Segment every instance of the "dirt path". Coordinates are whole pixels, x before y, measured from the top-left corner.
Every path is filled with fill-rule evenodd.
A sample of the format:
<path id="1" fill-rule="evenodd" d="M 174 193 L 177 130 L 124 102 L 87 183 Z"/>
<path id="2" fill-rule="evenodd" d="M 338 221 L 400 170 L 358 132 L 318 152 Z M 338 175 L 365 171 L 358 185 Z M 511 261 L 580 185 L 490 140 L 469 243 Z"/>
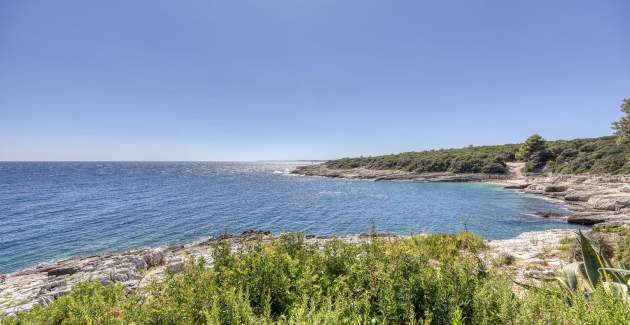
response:
<path id="1" fill-rule="evenodd" d="M 508 162 L 506 164 L 508 168 L 509 179 L 499 180 L 490 180 L 485 182 L 488 183 L 503 186 L 522 186 L 527 183 L 527 179 L 523 172 L 523 168 L 525 167 L 525 163 L 521 162 Z"/>
<path id="2" fill-rule="evenodd" d="M 509 169 L 509 172 L 512 180 L 525 180 L 526 177 L 524 175 L 522 171 L 525 166 L 525 162 L 509 162 L 511 163 L 506 163 Z"/>

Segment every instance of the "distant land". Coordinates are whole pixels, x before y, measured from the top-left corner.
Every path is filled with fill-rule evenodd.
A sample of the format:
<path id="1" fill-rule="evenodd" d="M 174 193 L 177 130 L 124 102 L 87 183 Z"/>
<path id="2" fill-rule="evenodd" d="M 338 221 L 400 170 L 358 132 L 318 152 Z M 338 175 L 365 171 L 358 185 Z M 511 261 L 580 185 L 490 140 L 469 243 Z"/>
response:
<path id="1" fill-rule="evenodd" d="M 509 144 L 493 146 L 471 146 L 459 149 L 444 149 L 386 155 L 371 157 L 346 158 L 325 162 L 325 168 L 332 170 L 364 169 L 371 170 L 389 170 L 420 174 L 430 173 L 477 174 L 495 174 L 504 175 L 510 173 L 507 163 L 520 161 L 526 163 L 522 171 L 528 173 L 547 173 L 568 175 L 572 174 L 609 175 L 617 175 L 630 174 L 630 99 L 624 99 L 620 107 L 621 112 L 625 114 L 620 120 L 613 122 L 614 136 L 568 140 L 546 141 L 542 136 L 535 134 L 531 136 L 522 144 Z"/>
<path id="2" fill-rule="evenodd" d="M 574 174 L 617 175 L 630 173 L 630 148 L 617 144 L 616 137 L 610 136 L 582 139 L 550 141 L 546 142 L 541 138 L 534 136 L 534 146 L 539 146 L 528 157 L 518 158 L 521 144 L 511 144 L 492 146 L 479 146 L 456 149 L 441 149 L 368 157 L 345 158 L 324 162 L 325 167 L 335 170 L 345 170 L 357 168 L 362 168 L 370 170 L 395 170 L 419 174 L 426 173 L 450 173 L 459 174 L 472 173 L 495 174 L 507 174 L 509 170 L 507 163 L 521 161 L 526 163 L 525 172 L 536 173 L 547 172 L 559 174 Z"/>

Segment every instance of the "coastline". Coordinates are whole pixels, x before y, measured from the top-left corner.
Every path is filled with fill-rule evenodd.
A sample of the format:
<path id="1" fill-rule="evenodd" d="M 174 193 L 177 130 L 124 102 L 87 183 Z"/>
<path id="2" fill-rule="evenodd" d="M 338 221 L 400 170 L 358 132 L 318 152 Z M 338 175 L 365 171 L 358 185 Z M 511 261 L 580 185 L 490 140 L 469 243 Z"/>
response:
<path id="1" fill-rule="evenodd" d="M 76 284 L 87 281 L 97 281 L 105 284 L 112 283 L 121 285 L 129 292 L 141 290 L 151 283 L 162 280 L 170 273 L 178 273 L 182 271 L 186 262 L 203 258 L 208 265 L 212 265 L 214 244 L 223 240 L 228 240 L 234 253 L 240 251 L 247 243 L 270 242 L 280 237 L 265 231 L 249 230 L 237 236 L 225 235 L 184 245 L 168 246 L 131 250 L 116 254 L 109 253 L 90 256 L 79 256 L 42 264 L 12 273 L 0 276 L 0 317 L 27 311 L 37 306 L 48 306 L 57 298 L 68 294 Z M 511 239 L 486 240 L 488 262 L 507 257 L 514 262 L 501 267 L 523 282 L 551 275 L 558 270 L 568 260 L 561 248 L 563 239 L 575 237 L 575 231 L 567 229 L 552 229 L 544 231 L 524 232 Z M 347 243 L 356 244 L 366 243 L 373 239 L 374 235 L 360 234 L 359 235 L 327 236 L 305 235 L 305 243 L 321 245 L 332 240 L 340 240 Z M 408 238 L 408 235 L 377 234 L 377 238 L 390 241 Z M 415 236 L 424 236 L 427 234 L 419 234 Z"/>
<path id="2" fill-rule="evenodd" d="M 108 253 L 85 257 L 79 256 L 42 264 L 5 275 L 0 274 L 0 315 L 9 315 L 32 309 L 36 305 L 48 305 L 58 297 L 68 294 L 76 284 L 87 280 L 121 284 L 130 292 L 143 288 L 148 283 L 162 279 L 170 272 L 176 273 L 181 271 L 186 260 L 202 258 L 212 264 L 213 243 L 225 239 L 229 239 L 233 250 L 238 251 L 246 242 L 255 240 L 270 241 L 277 237 L 266 231 L 248 231 L 238 236 L 226 236 L 194 241 L 188 244 L 131 250 L 120 253 Z M 398 171 L 376 171 L 363 169 L 347 170 L 333 170 L 316 165 L 298 168 L 292 173 L 305 175 L 354 179 L 433 182 L 478 182 L 496 185 L 561 203 L 574 214 L 561 220 L 586 225 L 595 225 L 595 229 L 612 226 L 627 227 L 630 223 L 630 189 L 626 192 L 626 184 L 630 184 L 630 179 L 623 177 L 606 177 L 584 176 L 527 177 L 520 173 L 521 164 L 511 164 L 509 175 L 456 174 L 448 173 L 416 174 Z M 507 266 L 502 266 L 522 281 L 549 276 L 560 269 L 568 260 L 561 248 L 562 241 L 575 235 L 574 230 L 558 229 L 552 230 L 525 232 L 513 238 L 485 241 L 492 259 L 508 256 L 515 261 Z M 363 234 L 334 237 L 305 236 L 308 243 L 323 243 L 334 238 L 351 243 L 361 243 L 370 240 L 371 236 Z M 409 237 L 405 236 L 384 235 L 389 241 Z M 306 169 L 309 173 L 300 173 Z"/>
<path id="3" fill-rule="evenodd" d="M 597 229 L 620 227 L 630 227 L 630 177 L 626 176 L 563 175 L 542 176 L 526 176 L 520 171 L 525 164 L 519 163 L 508 163 L 509 173 L 505 175 L 476 174 L 432 173 L 417 174 L 412 172 L 393 170 L 372 170 L 363 168 L 345 169 L 331 169 L 322 164 L 298 167 L 291 173 L 308 176 L 319 176 L 336 178 L 359 179 L 368 179 L 376 181 L 391 181 L 454 182 L 481 182 L 495 185 L 529 194 L 537 195 L 558 202 L 568 209 L 572 213 L 566 219 L 567 223 L 591 226 Z"/>

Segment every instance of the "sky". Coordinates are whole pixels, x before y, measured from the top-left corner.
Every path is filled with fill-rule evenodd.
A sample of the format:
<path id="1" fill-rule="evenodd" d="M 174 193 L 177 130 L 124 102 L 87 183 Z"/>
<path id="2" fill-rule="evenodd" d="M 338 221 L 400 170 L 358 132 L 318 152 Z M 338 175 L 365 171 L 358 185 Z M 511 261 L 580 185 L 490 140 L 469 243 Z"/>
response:
<path id="1" fill-rule="evenodd" d="M 0 1 L 0 160 L 261 160 L 330 159 L 349 156 L 385 154 L 416 150 L 521 142 L 535 132 L 550 140 L 611 135 L 611 123 L 620 117 L 620 100 L 630 97 L 630 0 L 539 0 L 517 1 L 495 0 L 380 0 L 313 0 L 95 1 L 67 0 L 45 1 Z"/>

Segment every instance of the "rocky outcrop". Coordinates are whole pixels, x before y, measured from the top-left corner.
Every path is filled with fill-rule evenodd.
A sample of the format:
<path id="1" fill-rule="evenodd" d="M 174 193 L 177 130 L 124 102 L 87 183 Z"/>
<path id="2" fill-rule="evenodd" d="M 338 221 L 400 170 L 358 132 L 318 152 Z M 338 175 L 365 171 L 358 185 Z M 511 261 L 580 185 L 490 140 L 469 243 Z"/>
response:
<path id="1" fill-rule="evenodd" d="M 568 222 L 573 224 L 588 225 L 593 225 L 603 223 L 610 219 L 608 214 L 603 214 L 588 212 L 580 212 L 572 215 L 567 218 Z"/>
<path id="2" fill-rule="evenodd" d="M 596 191 L 570 191 L 564 197 L 566 201 L 577 202 L 588 202 L 590 198 L 598 194 L 598 192 Z"/>
<path id="3" fill-rule="evenodd" d="M 562 185 L 546 185 L 548 186 L 544 186 L 543 191 L 545 193 L 556 193 L 565 192 L 568 190 L 568 186 Z"/>
<path id="4" fill-rule="evenodd" d="M 535 212 L 534 215 L 544 218 L 553 218 L 551 219 L 563 218 L 562 214 L 555 212 L 544 212 L 540 211 L 542 212 Z"/>
<path id="5" fill-rule="evenodd" d="M 626 207 L 630 206 L 630 195 L 623 193 L 624 194 L 619 194 L 599 195 L 595 195 L 589 198 L 588 203 L 591 207 L 597 210 L 618 211 Z"/>
<path id="6" fill-rule="evenodd" d="M 528 184 L 515 184 L 513 185 L 505 185 L 504 188 L 507 189 L 513 189 L 522 190 L 528 187 L 530 185 Z"/>
<path id="7" fill-rule="evenodd" d="M 514 280 L 520 283 L 530 283 L 535 279 L 552 278 L 561 267 L 569 262 L 569 255 L 561 251 L 561 243 L 566 238 L 576 238 L 575 231 L 563 229 L 556 229 L 554 230 L 527 232 L 523 233 L 516 237 L 509 239 L 488 241 L 487 245 L 492 248 L 492 252 L 497 256 L 510 257 L 510 264 L 499 266 L 512 274 Z"/>
<path id="8" fill-rule="evenodd" d="M 167 257 L 173 254 L 166 249 L 146 249 L 148 250 L 131 251 L 123 254 L 115 255 L 110 254 L 86 257 L 78 257 L 67 260 L 41 265 L 37 267 L 4 276 L 4 280 L 0 285 L 0 314 L 11 314 L 32 308 L 35 305 L 47 305 L 60 296 L 67 294 L 76 283 L 90 280 L 105 283 L 121 283 L 130 291 L 136 290 L 143 277 L 143 273 L 151 268 L 162 266 L 167 262 Z"/>
<path id="9" fill-rule="evenodd" d="M 47 306 L 58 297 L 68 294 L 74 285 L 85 281 L 98 281 L 102 283 L 118 283 L 124 286 L 130 292 L 142 287 L 152 281 L 159 280 L 169 272 L 180 272 L 183 268 L 184 262 L 189 259 L 203 257 L 207 262 L 212 262 L 212 242 L 217 239 L 186 245 L 138 250 L 134 250 L 119 254 L 107 254 L 85 257 L 77 257 L 61 261 L 43 264 L 38 266 L 14 273 L 0 276 L 0 315 L 9 315 L 30 309 L 37 305 Z M 236 246 L 243 241 L 268 238 L 271 233 L 258 231 L 248 231 L 239 236 L 231 238 Z"/>
<path id="10" fill-rule="evenodd" d="M 457 174 L 448 172 L 428 173 L 417 173 L 398 170 L 378 170 L 362 168 L 344 169 L 332 169 L 322 164 L 317 165 L 301 166 L 292 171 L 293 174 L 308 176 L 317 176 L 337 178 L 358 179 L 366 179 L 378 181 L 393 180 L 404 180 L 434 182 L 477 182 L 489 180 L 504 180 L 510 177 L 506 175 L 484 174 Z"/>
<path id="11" fill-rule="evenodd" d="M 611 226 L 618 227 L 630 227 L 630 190 L 630 177 L 616 176 L 612 177 L 588 176 L 568 176 L 540 177 L 533 177 L 526 180 L 528 185 L 523 190 L 528 193 L 544 195 L 551 198 L 563 200 L 574 213 L 567 218 L 567 222 L 582 225 L 598 225 L 599 229 Z"/>

